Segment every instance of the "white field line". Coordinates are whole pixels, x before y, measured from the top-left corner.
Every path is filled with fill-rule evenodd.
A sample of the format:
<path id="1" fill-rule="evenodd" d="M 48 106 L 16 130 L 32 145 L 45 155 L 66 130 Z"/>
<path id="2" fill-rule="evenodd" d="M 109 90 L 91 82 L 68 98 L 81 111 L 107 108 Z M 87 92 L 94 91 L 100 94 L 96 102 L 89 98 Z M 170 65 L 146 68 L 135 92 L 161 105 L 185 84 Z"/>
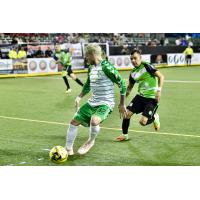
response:
<path id="1" fill-rule="evenodd" d="M 137 130 L 133 130 L 129 129 L 130 132 L 143 133 L 159 135 L 168 135 L 172 136 L 187 137 L 196 138 L 200 138 L 200 135 L 184 134 L 173 133 L 163 132 L 146 131 L 140 130 L 142 131 Z M 36 120 L 23 118 L 10 117 L 6 116 L 0 116 L 0 118 L 4 119 L 15 120 L 24 121 L 40 123 L 45 123 L 50 124 L 61 125 L 66 126 L 70 124 L 58 122 Z M 117 128 L 104 127 L 100 127 L 103 129 L 110 130 L 114 130 L 121 131 L 121 129 Z M 48 151 L 50 150 L 48 149 L 42 149 Z"/>
<path id="2" fill-rule="evenodd" d="M 163 82 L 172 83 L 200 83 L 200 81 L 193 81 L 187 80 L 189 81 L 183 80 L 166 80 Z"/>
<path id="3" fill-rule="evenodd" d="M 186 80 L 164 80 L 164 82 L 169 83 L 200 83 L 200 81 Z M 62 78 L 60 77 L 24 77 L 30 79 L 30 78 L 33 79 L 33 78 L 36 79 L 53 79 L 57 80 Z M 71 77 L 66 77 L 69 79 L 71 79 Z M 127 80 L 129 79 L 124 79 Z"/>
<path id="4" fill-rule="evenodd" d="M 20 162 L 15 164 L 11 163 L 13 164 L 8 164 L 4 166 L 14 166 L 18 165 L 29 164 L 28 162 L 22 161 L 24 162 Z M 45 159 L 44 158 L 38 158 L 37 161 L 41 161 Z"/>

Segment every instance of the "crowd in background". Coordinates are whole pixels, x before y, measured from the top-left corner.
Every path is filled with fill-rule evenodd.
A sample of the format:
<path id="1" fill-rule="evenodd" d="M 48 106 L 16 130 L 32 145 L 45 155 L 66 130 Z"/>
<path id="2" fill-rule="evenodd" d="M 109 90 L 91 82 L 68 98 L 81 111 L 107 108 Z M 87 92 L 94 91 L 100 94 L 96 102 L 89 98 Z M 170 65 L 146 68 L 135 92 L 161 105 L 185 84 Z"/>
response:
<path id="1" fill-rule="evenodd" d="M 200 35 L 190 34 L 179 34 L 173 35 L 162 33 L 0 33 L 0 44 L 41 44 L 46 43 L 44 44 L 67 43 L 89 43 L 93 42 L 102 43 L 107 43 L 110 45 L 126 45 L 131 44 L 136 46 L 141 45 L 151 46 L 155 46 L 180 45 L 187 46 L 189 41 L 193 45 L 193 40 L 197 38 L 199 39 Z"/>
<path id="2" fill-rule="evenodd" d="M 96 33 L 0 33 L 0 58 L 20 59 L 23 58 L 33 58 L 53 57 L 54 52 L 54 48 L 49 47 L 45 50 L 38 46 L 35 50 L 26 47 L 29 45 L 42 45 L 46 44 L 50 46 L 51 45 L 67 43 L 89 43 L 93 42 L 100 43 L 106 43 L 110 45 L 118 46 L 122 46 L 121 55 L 130 55 L 129 48 L 127 48 L 131 45 L 140 46 L 149 46 L 153 47 L 160 46 L 168 46 L 172 45 L 181 46 L 190 46 L 197 45 L 193 42 L 195 38 L 200 38 L 200 34 L 195 36 L 191 34 L 177 34 L 173 35 L 173 44 L 170 38 L 172 38 L 170 34 L 158 33 Z M 2 54 L 1 49 L 1 45 L 5 45 L 7 44 L 12 44 L 13 48 L 5 55 Z"/>
<path id="3" fill-rule="evenodd" d="M 32 58 L 46 58 L 53 57 L 54 53 L 55 50 L 49 47 L 48 46 L 46 50 L 42 50 L 40 46 L 38 46 L 37 50 L 33 50 L 33 49 L 21 46 L 13 46 L 13 48 L 5 54 L 3 56 L 3 54 L 0 49 L 0 58 L 5 59 L 15 59 Z"/>

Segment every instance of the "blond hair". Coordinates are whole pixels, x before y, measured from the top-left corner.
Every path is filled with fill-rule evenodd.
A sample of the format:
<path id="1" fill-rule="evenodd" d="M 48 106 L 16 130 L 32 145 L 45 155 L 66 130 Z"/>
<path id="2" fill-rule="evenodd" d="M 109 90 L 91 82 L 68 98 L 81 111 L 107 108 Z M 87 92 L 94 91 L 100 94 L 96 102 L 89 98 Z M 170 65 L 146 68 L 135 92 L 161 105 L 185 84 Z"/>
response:
<path id="1" fill-rule="evenodd" d="M 94 54 L 99 57 L 101 56 L 102 52 L 101 47 L 96 43 L 90 43 L 92 44 L 88 44 L 85 49 L 85 54 L 87 55 L 90 54 L 88 55 Z"/>

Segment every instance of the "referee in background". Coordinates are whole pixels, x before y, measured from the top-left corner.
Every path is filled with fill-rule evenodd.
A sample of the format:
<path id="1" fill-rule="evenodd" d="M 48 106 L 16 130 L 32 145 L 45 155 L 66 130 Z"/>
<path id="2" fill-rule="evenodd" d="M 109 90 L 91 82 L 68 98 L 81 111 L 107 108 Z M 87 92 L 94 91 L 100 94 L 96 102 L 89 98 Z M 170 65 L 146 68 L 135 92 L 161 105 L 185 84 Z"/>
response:
<path id="1" fill-rule="evenodd" d="M 191 59 L 193 55 L 193 50 L 189 44 L 188 46 L 184 51 L 183 53 L 185 54 L 185 59 L 187 66 L 191 65 Z"/>

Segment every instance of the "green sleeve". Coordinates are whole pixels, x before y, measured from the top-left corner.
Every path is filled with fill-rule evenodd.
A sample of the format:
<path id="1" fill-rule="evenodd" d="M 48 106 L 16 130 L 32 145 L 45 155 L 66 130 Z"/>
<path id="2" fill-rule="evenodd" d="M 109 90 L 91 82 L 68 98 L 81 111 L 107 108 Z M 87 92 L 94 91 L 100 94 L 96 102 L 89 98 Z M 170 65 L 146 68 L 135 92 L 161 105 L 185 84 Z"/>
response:
<path id="1" fill-rule="evenodd" d="M 117 84 L 120 89 L 120 93 L 121 95 L 125 95 L 126 93 L 126 85 L 125 81 L 121 76 L 117 69 L 111 64 L 107 61 L 105 59 L 102 63 L 102 69 L 104 73 L 105 73 L 107 77 L 111 79 L 111 81 Z"/>
<path id="2" fill-rule="evenodd" d="M 86 81 L 83 87 L 82 92 L 82 93 L 86 94 L 90 92 L 90 80 L 89 76 L 90 70 L 90 66 L 88 69 L 88 76 Z"/>

